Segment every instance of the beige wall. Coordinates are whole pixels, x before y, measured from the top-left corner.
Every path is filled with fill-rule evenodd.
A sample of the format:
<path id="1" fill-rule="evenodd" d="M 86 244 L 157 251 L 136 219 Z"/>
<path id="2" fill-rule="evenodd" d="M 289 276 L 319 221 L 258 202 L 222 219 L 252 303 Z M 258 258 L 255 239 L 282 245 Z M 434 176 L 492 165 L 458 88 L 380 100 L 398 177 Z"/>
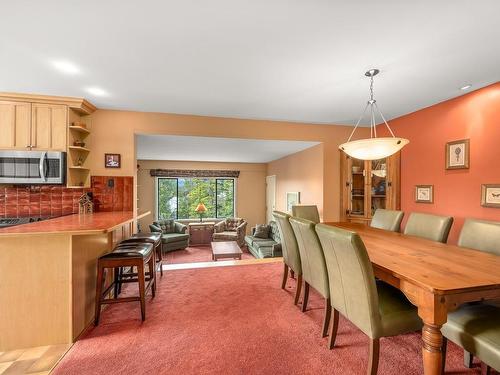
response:
<path id="1" fill-rule="evenodd" d="M 300 192 L 301 204 L 312 204 L 317 205 L 321 216 L 323 216 L 324 173 L 324 167 L 323 163 L 324 155 L 324 146 L 321 144 L 272 162 L 268 164 L 267 175 L 276 175 L 276 209 L 282 211 L 286 211 L 286 192 L 292 192 L 296 191 Z"/>
<path id="2" fill-rule="evenodd" d="M 91 143 L 92 151 L 89 157 L 89 165 L 93 175 L 136 175 L 135 144 L 134 134 L 163 134 L 258 139 L 315 141 L 322 142 L 324 147 L 323 160 L 324 177 L 323 198 L 323 211 L 324 220 L 337 220 L 339 216 L 339 204 L 340 182 L 338 145 L 346 141 L 353 127 L 343 126 L 320 125 L 285 122 L 250 120 L 154 113 L 107 110 L 98 110 L 91 115 L 92 138 Z M 114 170 L 103 168 L 103 160 L 105 152 L 118 153 L 122 154 L 122 168 Z M 368 134 L 366 129 L 357 130 L 358 137 Z"/>
<path id="3" fill-rule="evenodd" d="M 236 215 L 246 219 L 248 223 L 247 231 L 256 224 L 265 222 L 265 188 L 266 164 L 252 163 L 223 163 L 201 162 L 175 161 L 161 161 L 141 160 L 137 162 L 140 166 L 137 174 L 138 188 L 138 208 L 142 211 L 150 210 L 154 214 L 139 220 L 142 228 L 144 231 L 151 222 L 156 209 L 155 204 L 155 178 L 150 176 L 150 169 L 191 169 L 198 170 L 202 169 L 209 170 L 240 170 L 240 176 L 236 180 Z"/>

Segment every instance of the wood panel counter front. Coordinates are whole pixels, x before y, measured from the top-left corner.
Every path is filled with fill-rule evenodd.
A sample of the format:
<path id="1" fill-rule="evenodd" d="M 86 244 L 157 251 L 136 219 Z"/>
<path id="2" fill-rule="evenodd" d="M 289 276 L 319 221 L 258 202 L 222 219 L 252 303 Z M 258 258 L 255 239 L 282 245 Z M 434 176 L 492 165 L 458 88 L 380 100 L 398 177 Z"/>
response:
<path id="1" fill-rule="evenodd" d="M 72 343 L 93 320 L 95 291 L 96 267 L 97 258 L 108 251 L 119 241 L 135 232 L 137 219 L 150 215 L 149 211 L 136 216 L 131 212 L 103 212 L 86 215 L 71 215 L 43 221 L 0 229 L 0 317 L 0 352 L 30 347 L 68 343 Z"/>

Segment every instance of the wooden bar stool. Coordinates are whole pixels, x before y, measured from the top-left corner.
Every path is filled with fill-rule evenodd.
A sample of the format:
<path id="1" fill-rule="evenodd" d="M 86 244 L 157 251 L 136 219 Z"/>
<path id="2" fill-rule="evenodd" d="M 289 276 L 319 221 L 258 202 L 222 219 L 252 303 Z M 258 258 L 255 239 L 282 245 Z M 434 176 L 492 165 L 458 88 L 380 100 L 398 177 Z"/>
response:
<path id="1" fill-rule="evenodd" d="M 156 254 L 156 259 L 157 269 L 159 269 L 161 277 L 163 275 L 162 262 L 162 246 L 161 233 L 137 233 L 120 242 L 120 245 L 130 243 L 152 243 L 154 246 Z"/>
<path id="2" fill-rule="evenodd" d="M 94 325 L 98 325 L 100 316 L 101 305 L 105 304 L 127 302 L 140 301 L 141 307 L 141 317 L 143 322 L 145 319 L 145 296 L 148 290 L 151 289 L 153 299 L 155 295 L 155 256 L 153 245 L 149 243 L 143 243 L 139 244 L 133 244 L 116 247 L 113 251 L 102 256 L 98 260 L 98 264 L 96 288 L 95 317 Z M 137 267 L 137 273 L 135 279 L 126 281 L 120 280 L 120 282 L 128 282 L 137 281 L 139 285 L 139 296 L 127 297 L 118 298 L 116 294 L 111 298 L 105 298 L 115 286 L 117 281 L 116 270 L 122 267 Z M 115 280 L 104 290 L 105 276 L 105 269 L 113 268 L 115 271 Z M 147 286 L 146 283 L 146 277 L 145 266 L 148 266 L 150 271 Z"/>

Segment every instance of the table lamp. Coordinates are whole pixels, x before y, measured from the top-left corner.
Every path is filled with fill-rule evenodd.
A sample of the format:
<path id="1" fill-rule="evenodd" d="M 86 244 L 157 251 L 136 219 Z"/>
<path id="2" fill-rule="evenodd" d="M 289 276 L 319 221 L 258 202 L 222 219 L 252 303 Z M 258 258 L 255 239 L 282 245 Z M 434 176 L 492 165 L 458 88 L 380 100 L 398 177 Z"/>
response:
<path id="1" fill-rule="evenodd" d="M 200 202 L 197 206 L 195 210 L 200 216 L 200 222 L 202 222 L 202 219 L 203 215 L 207 210 L 207 209 L 203 202 Z"/>

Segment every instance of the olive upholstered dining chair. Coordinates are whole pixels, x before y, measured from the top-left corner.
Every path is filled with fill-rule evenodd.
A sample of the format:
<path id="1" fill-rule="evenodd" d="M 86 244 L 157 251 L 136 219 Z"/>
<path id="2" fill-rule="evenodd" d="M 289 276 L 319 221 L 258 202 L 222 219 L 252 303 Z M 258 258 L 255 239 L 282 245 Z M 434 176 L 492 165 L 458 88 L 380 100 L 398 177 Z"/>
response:
<path id="1" fill-rule="evenodd" d="M 320 221 L 319 213 L 318 209 L 316 205 L 296 205 L 292 206 L 292 216 L 309 220 L 315 223 L 319 223 Z"/>
<path id="2" fill-rule="evenodd" d="M 376 281 L 371 263 L 367 251 L 361 238 L 357 233 L 339 228 L 318 223 L 316 230 L 322 245 L 326 261 L 330 290 L 330 296 L 333 312 L 333 319 L 330 332 L 329 345 L 330 349 L 334 348 L 339 319 L 339 313 L 348 319 L 370 338 L 370 353 L 367 374 L 376 374 L 378 369 L 379 351 L 379 338 L 400 335 L 416 331 L 422 328 L 422 322 L 417 313 L 417 308 L 411 304 L 399 290 L 387 284 Z"/>
<path id="3" fill-rule="evenodd" d="M 452 217 L 420 213 L 411 213 L 405 227 L 404 234 L 415 236 L 439 242 L 446 243 L 453 221 Z"/>
<path id="4" fill-rule="evenodd" d="M 326 337 L 331 315 L 330 290 L 325 260 L 322 248 L 315 230 L 315 223 L 306 219 L 291 217 L 290 222 L 296 237 L 301 259 L 304 284 L 302 311 L 306 311 L 309 294 L 309 288 L 312 287 L 325 299 L 325 308 L 322 332 L 322 337 Z"/>
<path id="5" fill-rule="evenodd" d="M 472 367 L 472 355 L 475 355 L 482 360 L 483 373 L 489 373 L 489 366 L 500 372 L 500 301 L 495 300 L 463 305 L 457 310 L 448 314 L 448 320 L 441 330 L 445 338 L 443 346 L 443 369 L 444 371 L 446 347 L 448 339 L 465 349 L 464 364 L 468 367 Z M 467 219 L 464 224 L 459 237 L 458 245 L 494 254 L 500 256 L 500 222 L 496 222 L 471 219 Z"/>
<path id="6" fill-rule="evenodd" d="M 285 289 L 288 275 L 289 268 L 292 277 L 297 276 L 297 280 L 294 304 L 297 305 L 300 297 L 302 282 L 302 268 L 300 256 L 296 239 L 293 230 L 289 221 L 290 215 L 279 211 L 273 211 L 273 216 L 277 224 L 280 234 L 284 267 L 281 289 Z"/>
<path id="7" fill-rule="evenodd" d="M 377 209 L 374 214 L 371 221 L 370 226 L 376 228 L 382 229 L 395 232 L 399 232 L 402 219 L 403 219 L 404 213 L 403 211 L 390 210 L 384 209 Z"/>

